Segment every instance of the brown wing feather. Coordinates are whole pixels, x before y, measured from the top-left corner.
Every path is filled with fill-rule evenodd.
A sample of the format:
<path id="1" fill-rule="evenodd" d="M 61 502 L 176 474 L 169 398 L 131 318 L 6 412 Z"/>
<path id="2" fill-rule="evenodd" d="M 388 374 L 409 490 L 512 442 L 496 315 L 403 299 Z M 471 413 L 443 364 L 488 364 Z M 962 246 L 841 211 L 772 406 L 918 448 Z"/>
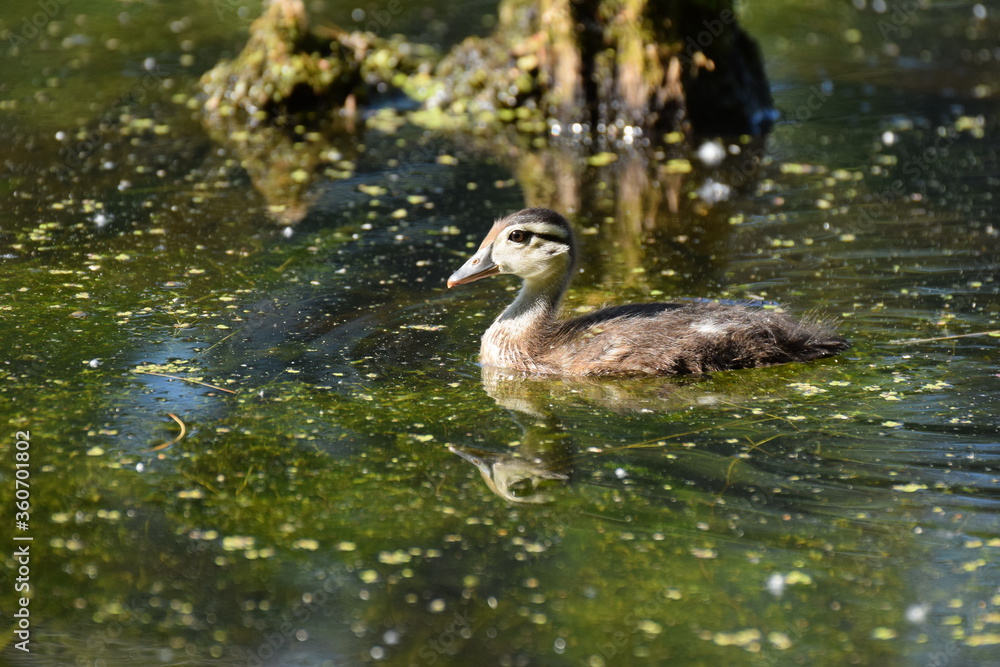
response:
<path id="1" fill-rule="evenodd" d="M 658 303 L 616 306 L 557 324 L 551 335 L 544 337 L 536 358 L 540 364 L 576 374 L 610 374 L 637 373 L 682 374 L 761 366 L 792 361 L 805 361 L 832 355 L 846 348 L 846 341 L 820 322 L 797 321 L 773 310 L 718 303 Z"/>

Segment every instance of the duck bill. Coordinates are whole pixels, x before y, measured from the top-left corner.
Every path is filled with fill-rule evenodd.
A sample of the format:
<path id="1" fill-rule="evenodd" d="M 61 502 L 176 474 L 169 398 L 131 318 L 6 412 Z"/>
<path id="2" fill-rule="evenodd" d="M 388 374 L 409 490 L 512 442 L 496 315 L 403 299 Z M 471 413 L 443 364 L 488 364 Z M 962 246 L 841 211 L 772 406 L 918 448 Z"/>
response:
<path id="1" fill-rule="evenodd" d="M 481 248 L 461 267 L 450 276 L 447 282 L 449 288 L 459 285 L 469 283 L 499 273 L 500 269 L 491 258 L 491 243 Z"/>

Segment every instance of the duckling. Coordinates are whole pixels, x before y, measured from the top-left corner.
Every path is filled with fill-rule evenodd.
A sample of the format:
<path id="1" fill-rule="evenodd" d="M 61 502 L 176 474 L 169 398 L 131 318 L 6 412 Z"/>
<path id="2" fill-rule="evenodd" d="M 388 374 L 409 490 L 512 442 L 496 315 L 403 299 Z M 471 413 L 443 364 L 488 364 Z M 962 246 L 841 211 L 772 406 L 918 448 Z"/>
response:
<path id="1" fill-rule="evenodd" d="M 485 367 L 500 367 L 533 374 L 579 375 L 695 374 L 816 359 L 833 355 L 847 348 L 849 343 L 820 322 L 794 319 L 773 310 L 739 304 L 712 302 L 645 303 L 614 306 L 571 319 L 559 319 L 559 306 L 576 267 L 577 253 L 571 224 L 557 212 L 541 208 L 527 208 L 496 221 L 475 254 L 447 280 L 448 288 L 499 274 L 514 274 L 524 281 L 515 300 L 496 319 L 481 338 L 480 363 Z"/>

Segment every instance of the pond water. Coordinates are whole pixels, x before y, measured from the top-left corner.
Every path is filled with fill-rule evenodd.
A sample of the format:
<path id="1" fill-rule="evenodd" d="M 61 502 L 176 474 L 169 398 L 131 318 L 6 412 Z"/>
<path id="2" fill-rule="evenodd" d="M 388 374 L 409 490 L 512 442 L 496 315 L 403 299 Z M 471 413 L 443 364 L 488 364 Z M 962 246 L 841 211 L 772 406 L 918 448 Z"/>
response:
<path id="1" fill-rule="evenodd" d="M 30 654 L 10 626 L 0 661 L 28 665 L 625 665 L 629 664 L 988 665 L 1000 663 L 1000 297 L 998 293 L 1000 149 L 1000 8 L 972 3 L 755 3 L 743 21 L 760 42 L 782 120 L 765 143 L 734 145 L 723 164 L 708 167 L 685 145 L 655 141 L 648 151 L 622 150 L 611 164 L 592 164 L 569 144 L 541 150 L 382 121 L 343 146 L 294 229 L 274 221 L 282 203 L 262 196 L 232 153 L 208 140 L 189 104 L 197 77 L 223 55 L 235 53 L 258 7 L 227 3 L 51 3 L 41 29 L 31 34 L 20 7 L 3 6 L 0 250 L 4 515 L 3 616 L 19 608 L 17 549 L 30 545 Z M 568 214 L 582 233 L 583 268 L 566 300 L 572 311 L 608 302 L 698 297 L 766 300 L 837 321 L 853 347 L 834 359 L 696 378 L 577 381 L 484 375 L 475 362 L 480 333 L 512 296 L 513 279 L 495 278 L 448 291 L 444 284 L 498 216 L 526 205 L 551 206 Z M 391 28 L 443 44 L 490 25 L 491 5 L 402 4 Z M 16 451 L 30 452 L 30 521 L 20 530 L 13 519 Z M 351 6 L 325 12 L 349 26 Z"/>

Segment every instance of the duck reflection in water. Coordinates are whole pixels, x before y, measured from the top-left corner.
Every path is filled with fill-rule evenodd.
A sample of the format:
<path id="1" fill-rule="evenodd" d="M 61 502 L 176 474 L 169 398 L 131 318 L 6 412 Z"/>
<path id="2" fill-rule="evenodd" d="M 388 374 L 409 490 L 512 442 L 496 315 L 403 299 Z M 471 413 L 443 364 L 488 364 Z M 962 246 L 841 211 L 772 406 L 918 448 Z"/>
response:
<path id="1" fill-rule="evenodd" d="M 538 457 L 530 458 L 449 444 L 449 450 L 476 466 L 480 472 L 488 488 L 499 497 L 509 502 L 522 503 L 543 503 L 552 501 L 552 497 L 544 492 L 543 488 L 554 483 L 566 483 L 570 477 L 568 472 L 552 469 L 550 460 Z"/>

